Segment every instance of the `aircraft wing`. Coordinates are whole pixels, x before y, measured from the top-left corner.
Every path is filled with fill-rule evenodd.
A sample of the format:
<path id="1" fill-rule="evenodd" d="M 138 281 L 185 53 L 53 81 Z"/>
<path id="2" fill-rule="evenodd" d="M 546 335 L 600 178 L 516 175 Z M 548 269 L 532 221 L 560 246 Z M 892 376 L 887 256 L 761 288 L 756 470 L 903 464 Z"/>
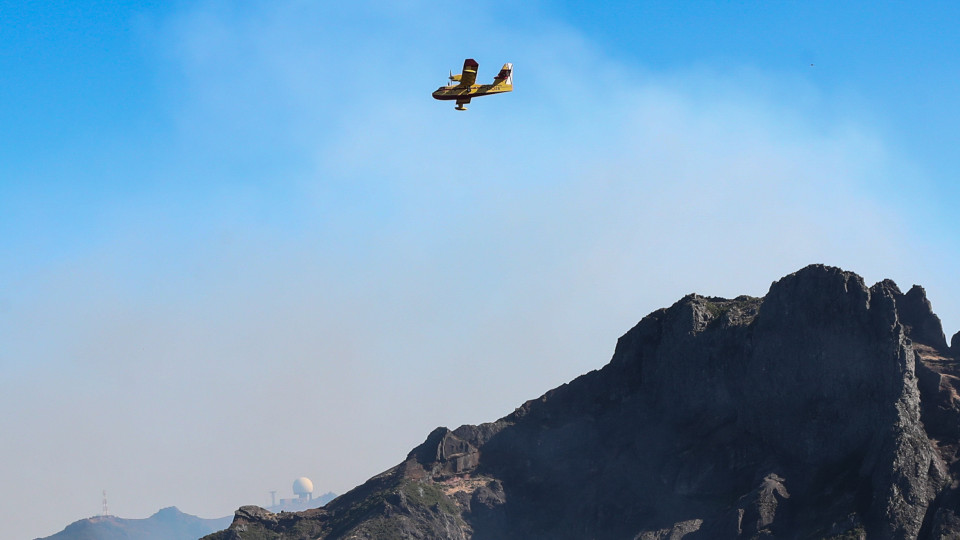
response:
<path id="1" fill-rule="evenodd" d="M 469 87 L 475 83 L 477 75 L 478 63 L 473 59 L 469 58 L 464 61 L 463 68 L 460 79 L 460 85 Z"/>

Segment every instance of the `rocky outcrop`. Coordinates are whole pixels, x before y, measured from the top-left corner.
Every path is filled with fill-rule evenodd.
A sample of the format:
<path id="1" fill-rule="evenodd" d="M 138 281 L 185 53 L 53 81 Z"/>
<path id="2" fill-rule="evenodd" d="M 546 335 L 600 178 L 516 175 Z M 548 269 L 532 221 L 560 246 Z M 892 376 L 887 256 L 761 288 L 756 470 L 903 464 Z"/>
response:
<path id="1" fill-rule="evenodd" d="M 433 431 L 424 443 L 415 449 L 408 455 L 408 459 L 414 459 L 422 466 L 429 469 L 431 476 L 436 477 L 452 476 L 458 474 L 468 473 L 476 468 L 479 463 L 479 451 L 473 444 L 459 437 L 453 432 L 446 428 L 441 427 Z"/>
<path id="2" fill-rule="evenodd" d="M 960 367 L 920 286 L 903 294 L 892 281 L 883 281 L 869 288 L 857 274 L 815 264 L 774 283 L 765 297 L 727 299 L 689 295 L 672 306 L 650 314 L 619 339 L 611 363 L 528 402 L 497 422 L 454 429 L 438 428 L 399 465 L 313 513 L 292 514 L 287 522 L 241 509 L 230 529 L 209 538 L 303 538 L 536 539 L 947 538 L 960 537 L 960 474 L 956 458 L 960 420 L 957 392 Z"/>

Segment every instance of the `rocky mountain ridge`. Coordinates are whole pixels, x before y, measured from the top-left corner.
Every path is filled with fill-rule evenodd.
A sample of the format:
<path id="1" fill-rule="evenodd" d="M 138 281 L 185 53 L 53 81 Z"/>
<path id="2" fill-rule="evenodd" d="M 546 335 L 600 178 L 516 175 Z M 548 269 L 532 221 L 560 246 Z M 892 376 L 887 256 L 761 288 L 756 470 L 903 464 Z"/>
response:
<path id="1" fill-rule="evenodd" d="M 905 293 L 889 280 L 867 287 L 858 275 L 835 268 L 813 264 L 772 284 L 766 297 L 727 299 L 688 295 L 672 306 L 651 313 L 619 339 L 611 362 L 520 406 L 514 413 L 489 424 L 436 430 L 401 463 L 321 508 L 305 512 L 273 514 L 256 507 L 241 507 L 229 529 L 208 536 L 207 540 L 260 539 L 632 539 L 853 538 L 904 539 L 960 538 L 960 470 L 957 453 L 960 431 L 959 334 L 948 344 L 922 288 L 915 286 Z"/>

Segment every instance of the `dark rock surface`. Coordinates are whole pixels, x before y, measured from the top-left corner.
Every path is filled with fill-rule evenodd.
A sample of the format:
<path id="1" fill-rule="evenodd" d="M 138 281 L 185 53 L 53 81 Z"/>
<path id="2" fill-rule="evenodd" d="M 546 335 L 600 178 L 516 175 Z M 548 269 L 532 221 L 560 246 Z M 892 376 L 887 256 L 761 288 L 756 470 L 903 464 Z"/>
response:
<path id="1" fill-rule="evenodd" d="M 298 539 L 624 539 L 857 538 L 896 539 L 960 538 L 960 468 L 957 457 L 960 416 L 956 346 L 948 348 L 941 326 L 920 286 L 903 294 L 891 280 L 867 287 L 859 275 L 815 264 L 775 282 L 765 297 L 726 299 L 688 295 L 669 308 L 652 312 L 621 338 L 609 364 L 526 403 L 506 417 L 490 424 L 437 429 L 400 464 L 318 510 L 292 514 L 270 514 L 244 506 L 229 529 L 207 537 L 211 540 L 273 538 Z"/>

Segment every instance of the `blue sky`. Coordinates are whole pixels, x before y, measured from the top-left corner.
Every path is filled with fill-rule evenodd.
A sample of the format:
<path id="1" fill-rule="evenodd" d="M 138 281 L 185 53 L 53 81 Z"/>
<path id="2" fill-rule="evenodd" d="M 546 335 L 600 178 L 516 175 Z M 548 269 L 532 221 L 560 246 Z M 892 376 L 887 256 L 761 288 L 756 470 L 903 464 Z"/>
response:
<path id="1" fill-rule="evenodd" d="M 951 4 L 792 2 L 480 2 L 471 6 L 370 0 L 347 4 L 284 0 L 269 2 L 0 2 L 0 211 L 0 404 L 4 462 L 5 520 L 15 538 L 45 536 L 98 511 L 102 488 L 121 517 L 144 517 L 168 504 L 205 517 L 225 516 L 242 504 L 261 504 L 305 474 L 319 490 L 343 492 L 397 462 L 434 427 L 494 420 L 525 400 L 607 362 L 617 338 L 643 316 L 691 292 L 717 296 L 762 295 L 774 279 L 818 261 L 858 272 L 871 282 L 890 277 L 904 289 L 922 283 L 951 336 L 960 326 L 956 186 L 958 123 L 957 7 Z M 428 96 L 467 56 L 480 61 L 480 79 L 491 78 L 503 62 L 515 63 L 515 93 L 475 100 L 465 114 Z"/>

